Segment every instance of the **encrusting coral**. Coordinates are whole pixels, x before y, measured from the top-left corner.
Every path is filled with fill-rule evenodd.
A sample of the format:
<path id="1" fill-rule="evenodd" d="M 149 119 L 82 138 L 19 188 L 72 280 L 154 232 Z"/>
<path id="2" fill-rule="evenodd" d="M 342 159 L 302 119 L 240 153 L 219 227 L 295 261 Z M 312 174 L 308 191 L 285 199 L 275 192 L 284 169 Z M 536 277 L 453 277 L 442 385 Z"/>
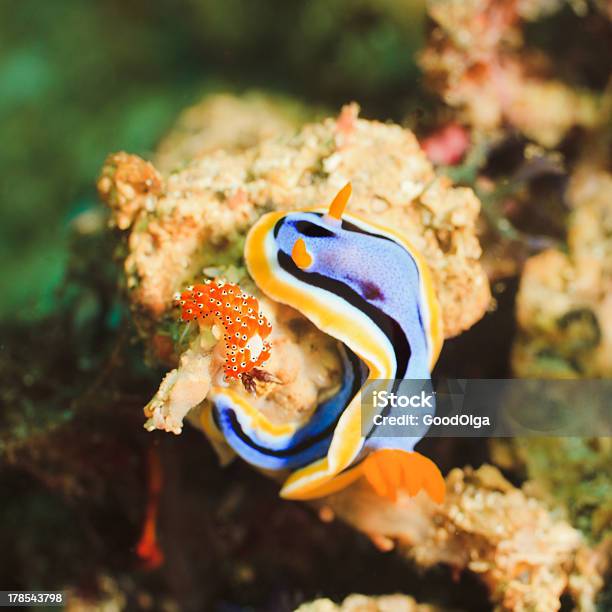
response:
<path id="1" fill-rule="evenodd" d="M 182 112 L 174 127 L 158 145 L 153 163 L 160 172 L 167 174 L 179 170 L 196 158 L 220 149 L 236 153 L 247 149 L 266 139 L 294 131 L 307 120 L 313 119 L 316 114 L 293 99 L 279 96 L 273 96 L 255 91 L 239 97 L 226 94 L 219 94 L 207 96 L 200 102 Z"/>
<path id="2" fill-rule="evenodd" d="M 449 180 L 435 177 L 433 169 L 411 133 L 398 127 L 358 119 L 356 104 L 345 107 L 338 118 L 308 125 L 294 136 L 267 140 L 255 147 L 234 155 L 220 150 L 195 160 L 184 169 L 165 178 L 148 162 L 122 152 L 109 157 L 98 182 L 99 191 L 112 209 L 112 223 L 122 230 L 129 229 L 125 262 L 126 283 L 136 322 L 155 360 L 175 366 L 188 338 L 177 327 L 172 307 L 174 294 L 188 284 L 201 281 L 203 272 L 224 276 L 230 281 L 249 283 L 242 261 L 242 246 L 247 229 L 264 211 L 314 206 L 329 201 L 350 177 L 353 187 L 351 211 L 398 229 L 419 249 L 431 269 L 442 312 L 445 337 L 453 336 L 472 325 L 485 311 L 491 298 L 487 281 L 479 262 L 480 248 L 474 231 L 480 204 L 469 188 L 453 188 Z M 159 420 L 176 432 L 184 415 L 203 400 L 207 390 L 201 377 L 196 385 L 187 362 L 191 353 L 184 353 L 179 374 L 169 373 L 147 413 L 165 413 Z M 268 307 L 268 315 L 277 338 L 273 342 L 281 347 L 278 371 L 270 370 L 275 377 L 286 383 L 300 376 L 291 356 L 295 333 L 276 324 L 275 307 Z M 171 392 L 172 387 L 187 380 L 194 395 L 190 406 L 186 406 L 184 393 Z M 335 378 L 326 389 L 317 383 L 315 396 L 328 392 L 339 380 Z M 303 400 L 293 408 L 293 415 L 305 412 Z M 298 313 L 291 313 L 290 319 L 306 322 Z M 299 397 L 313 397 L 300 389 Z M 262 298 L 253 286 L 253 296 Z"/>
<path id="3" fill-rule="evenodd" d="M 130 232 L 127 237 L 128 251 L 124 266 L 131 303 L 140 310 L 137 323 L 157 322 L 171 307 L 173 294 L 201 275 L 204 267 L 242 265 L 242 238 L 248 228 L 263 212 L 328 204 L 349 179 L 354 187 L 350 211 L 403 231 L 422 253 L 433 273 L 443 313 L 445 334 L 449 338 L 470 327 L 484 313 L 490 298 L 488 284 L 478 260 L 481 251 L 474 231 L 480 203 L 469 188 L 453 188 L 450 181 L 437 177 L 413 134 L 397 126 L 358 119 L 356 105 L 345 107 L 338 118 L 308 125 L 292 137 L 271 139 L 235 155 L 221 149 L 195 160 L 181 171 L 164 178 L 150 163 L 122 152 L 108 157 L 97 185 L 101 195 L 111 208 L 113 225 Z"/>
<path id="4" fill-rule="evenodd" d="M 451 337 L 470 327 L 484 314 L 490 299 L 488 283 L 479 261 L 480 247 L 474 231 L 480 203 L 469 188 L 454 188 L 448 179 L 437 177 L 413 135 L 397 126 L 358 119 L 357 105 L 348 105 L 337 118 L 303 127 L 296 135 L 268 139 L 248 149 L 232 153 L 220 150 L 201 156 L 176 173 L 163 177 L 150 163 L 124 153 L 109 156 L 97 186 L 112 210 L 112 224 L 124 231 L 126 250 L 123 254 L 126 286 L 138 328 L 153 360 L 178 368 L 170 371 L 146 410 L 150 426 L 179 433 L 185 416 L 208 432 L 206 401 L 212 378 L 211 363 L 216 340 L 212 335 L 181 328 L 172 307 L 174 293 L 205 278 L 223 277 L 254 296 L 273 329 L 269 339 L 273 349 L 265 370 L 274 378 L 257 383 L 257 408 L 270 420 L 282 424 L 307 419 L 314 405 L 337 389 L 342 368 L 335 344 L 292 308 L 277 304 L 260 294 L 243 268 L 242 251 L 245 233 L 261 214 L 273 210 L 291 210 L 327 203 L 350 178 L 354 187 L 351 211 L 396 228 L 419 249 L 431 270 L 443 317 L 444 336 Z M 581 535 L 564 521 L 553 519 L 543 505 L 509 484 L 492 468 L 454 470 L 447 476 L 447 500 L 438 506 L 422 494 L 400 497 L 394 502 L 378 496 L 364 480 L 317 503 L 324 521 L 337 516 L 369 535 L 384 550 L 398 546 L 406 556 L 425 568 L 440 562 L 481 575 L 500 609 L 556 610 L 562 593 L 569 591 L 587 607 L 600 587 L 602 568 L 592 560 L 595 553 L 582 544 Z M 223 461 L 232 455 L 221 439 L 210 438 Z"/>

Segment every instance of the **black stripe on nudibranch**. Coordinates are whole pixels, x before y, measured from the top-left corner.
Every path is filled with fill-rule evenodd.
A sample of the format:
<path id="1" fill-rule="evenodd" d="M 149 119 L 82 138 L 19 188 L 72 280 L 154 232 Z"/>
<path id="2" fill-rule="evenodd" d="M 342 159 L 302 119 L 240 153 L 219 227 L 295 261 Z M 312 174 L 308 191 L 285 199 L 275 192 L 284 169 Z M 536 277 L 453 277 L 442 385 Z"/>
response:
<path id="1" fill-rule="evenodd" d="M 398 242 L 390 237 L 379 234 L 374 233 L 367 231 L 352 223 L 348 221 L 343 219 L 341 224 L 341 228 L 346 231 L 357 233 L 369 236 L 375 238 L 391 242 L 395 244 L 399 244 Z"/>
<path id="2" fill-rule="evenodd" d="M 264 455 L 281 458 L 288 458 L 307 450 L 307 449 L 330 436 L 336 426 L 330 427 L 331 431 L 325 431 L 316 436 L 302 440 L 301 442 L 293 446 L 283 449 L 271 449 L 260 445 L 253 441 L 243 430 L 238 420 L 235 410 L 231 409 L 227 409 L 222 412 L 224 412 L 231 428 L 239 439 L 262 455 Z M 308 459 L 305 463 L 310 463 L 312 459 Z"/>
<path id="3" fill-rule="evenodd" d="M 309 221 L 304 221 L 302 220 L 295 222 L 294 226 L 299 233 L 303 235 L 308 237 L 325 238 L 335 237 L 337 235 L 333 232 L 317 224 L 313 223 Z"/>
<path id="4" fill-rule="evenodd" d="M 285 217 L 282 217 L 282 218 L 278 220 L 274 226 L 273 231 L 273 235 L 275 239 L 277 238 L 281 228 L 285 221 Z"/>
<path id="5" fill-rule="evenodd" d="M 329 292 L 339 297 L 366 315 L 387 337 L 394 351 L 396 359 L 396 371 L 393 378 L 405 378 L 411 354 L 411 347 L 405 332 L 397 321 L 382 310 L 365 299 L 350 286 L 340 281 L 325 276 L 319 273 L 301 270 L 287 253 L 279 250 L 277 256 L 278 263 L 281 268 L 302 282 Z"/>

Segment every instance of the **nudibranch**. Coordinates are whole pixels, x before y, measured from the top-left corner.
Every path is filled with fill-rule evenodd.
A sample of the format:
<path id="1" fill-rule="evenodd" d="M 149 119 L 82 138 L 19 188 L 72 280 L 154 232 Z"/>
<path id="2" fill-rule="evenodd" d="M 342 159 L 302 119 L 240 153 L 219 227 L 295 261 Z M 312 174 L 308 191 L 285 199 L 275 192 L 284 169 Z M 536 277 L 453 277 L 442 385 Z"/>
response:
<path id="1" fill-rule="evenodd" d="M 363 476 L 380 495 L 395 499 L 398 488 L 406 489 L 412 496 L 423 488 L 437 503 L 444 499 L 444 481 L 435 463 L 413 450 L 420 437 L 378 437 L 375 424 L 364 432 L 361 421 L 361 395 L 368 381 L 428 380 L 442 345 L 440 311 L 427 265 L 408 241 L 393 230 L 344 211 L 351 193 L 350 184 L 341 190 L 327 210 L 307 210 L 295 212 L 273 212 L 263 215 L 250 230 L 246 239 L 244 256 L 249 273 L 259 289 L 272 300 L 291 306 L 307 318 L 320 330 L 338 341 L 343 363 L 343 376 L 338 392 L 320 404 L 305 424 L 271 423 L 246 399 L 228 387 L 216 386 L 212 391 L 213 411 L 207 432 L 223 436 L 236 453 L 252 464 L 262 469 L 289 473 L 281 490 L 281 496 L 293 499 L 307 499 L 331 494 Z"/>
<path id="2" fill-rule="evenodd" d="M 183 322 L 196 321 L 201 325 L 211 327 L 220 338 L 223 332 L 223 342 L 220 347 L 224 352 L 223 357 L 223 372 L 226 379 L 243 379 L 245 386 L 249 386 L 248 377 L 259 371 L 258 366 L 263 365 L 270 355 L 270 344 L 266 339 L 271 331 L 271 324 L 259 310 L 256 298 L 242 291 L 237 284 L 221 280 L 208 280 L 203 284 L 191 286 L 181 293 L 175 294 L 175 302 L 181 306 Z"/>

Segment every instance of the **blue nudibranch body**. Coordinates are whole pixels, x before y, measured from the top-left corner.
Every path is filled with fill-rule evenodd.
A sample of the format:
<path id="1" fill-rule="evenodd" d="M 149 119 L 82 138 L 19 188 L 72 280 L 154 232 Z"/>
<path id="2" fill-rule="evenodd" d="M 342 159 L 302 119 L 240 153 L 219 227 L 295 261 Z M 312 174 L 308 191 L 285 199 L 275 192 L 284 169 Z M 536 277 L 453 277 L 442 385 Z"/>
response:
<path id="1" fill-rule="evenodd" d="M 435 464 L 412 449 L 420 438 L 379 438 L 361 430 L 361 392 L 367 380 L 428 379 L 442 344 L 440 313 L 428 268 L 418 253 L 403 237 L 392 230 L 343 211 L 352 190 L 348 184 L 336 197 L 328 211 L 275 212 L 264 215 L 250 230 L 245 247 L 245 260 L 250 274 L 260 290 L 270 298 L 295 308 L 321 330 L 341 343 L 344 374 L 337 394 L 319 405 L 308 422 L 299 426 L 273 424 L 266 420 L 245 400 L 230 390 L 217 387 L 213 394 L 215 424 L 235 451 L 249 462 L 264 469 L 293 471 L 280 491 L 282 496 L 295 499 L 312 498 L 335 492 L 363 475 L 377 492 L 394 499 L 398 487 L 406 488 L 412 494 L 423 488 L 436 502 L 444 498 L 444 480 Z"/>

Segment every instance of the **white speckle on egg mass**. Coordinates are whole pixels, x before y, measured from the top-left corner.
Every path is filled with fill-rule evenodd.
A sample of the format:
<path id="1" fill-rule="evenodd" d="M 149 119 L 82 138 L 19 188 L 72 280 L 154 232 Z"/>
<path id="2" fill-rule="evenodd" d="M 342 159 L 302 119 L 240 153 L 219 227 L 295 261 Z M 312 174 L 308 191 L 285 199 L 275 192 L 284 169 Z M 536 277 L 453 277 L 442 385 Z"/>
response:
<path id="1" fill-rule="evenodd" d="M 257 359 L 259 356 L 264 346 L 263 341 L 259 334 L 255 334 L 246 344 L 246 348 L 249 349 L 252 359 Z"/>

